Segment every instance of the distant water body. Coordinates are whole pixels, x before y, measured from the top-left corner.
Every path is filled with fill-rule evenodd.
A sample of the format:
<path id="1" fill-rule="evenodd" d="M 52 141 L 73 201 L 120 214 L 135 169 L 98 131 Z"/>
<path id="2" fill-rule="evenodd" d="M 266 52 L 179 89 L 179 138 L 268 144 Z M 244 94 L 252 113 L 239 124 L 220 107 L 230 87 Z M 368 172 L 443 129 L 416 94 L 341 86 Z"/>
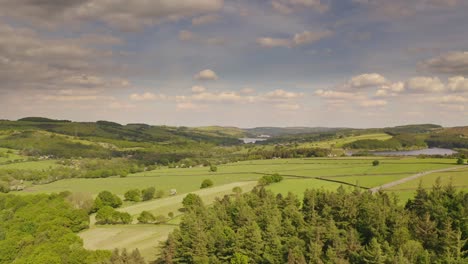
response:
<path id="1" fill-rule="evenodd" d="M 241 140 L 246 144 L 253 144 L 259 141 L 264 141 L 268 139 L 266 138 L 240 138 L 240 140 Z"/>
<path id="2" fill-rule="evenodd" d="M 427 149 L 416 150 L 406 151 L 384 151 L 372 152 L 372 154 L 380 156 L 409 156 L 428 155 L 450 155 L 459 153 L 455 151 L 450 149 L 438 148 L 429 148 Z"/>

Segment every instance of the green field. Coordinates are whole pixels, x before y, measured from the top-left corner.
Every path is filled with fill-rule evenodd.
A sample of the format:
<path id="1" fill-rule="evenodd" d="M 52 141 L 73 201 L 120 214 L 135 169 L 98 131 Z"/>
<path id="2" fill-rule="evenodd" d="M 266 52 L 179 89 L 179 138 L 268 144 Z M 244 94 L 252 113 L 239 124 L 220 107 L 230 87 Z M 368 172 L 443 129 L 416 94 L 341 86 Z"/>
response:
<path id="1" fill-rule="evenodd" d="M 57 162 L 56 160 L 43 160 L 41 161 L 30 161 L 20 162 L 8 164 L 0 165 L 0 169 L 4 169 L 23 170 L 45 170 L 53 168 L 60 166 Z"/>
<path id="2" fill-rule="evenodd" d="M 435 173 L 421 177 L 421 178 L 407 182 L 391 188 L 388 190 L 397 192 L 402 191 L 412 191 L 417 189 L 420 184 L 424 188 L 431 188 L 439 178 L 442 185 L 452 184 L 455 188 L 460 189 L 468 189 L 468 166 L 464 166 L 457 170 L 439 173 Z"/>
<path id="3" fill-rule="evenodd" d="M 13 150 L 5 148 L 0 148 L 0 164 L 11 161 L 22 160 L 25 158 L 19 154 L 17 150 Z"/>
<path id="4" fill-rule="evenodd" d="M 343 145 L 359 140 L 365 140 L 369 139 L 380 140 L 384 141 L 392 138 L 392 136 L 388 134 L 382 133 L 376 133 L 374 134 L 366 134 L 362 135 L 345 137 L 337 139 L 321 141 L 308 143 L 301 145 L 304 147 L 308 147 L 329 148 L 339 148 L 343 147 Z"/>
<path id="5" fill-rule="evenodd" d="M 25 193 L 45 193 L 60 192 L 66 190 L 73 192 L 89 193 L 95 195 L 101 191 L 106 190 L 122 195 L 128 190 L 134 188 L 146 188 L 152 186 L 167 192 L 171 189 L 176 189 L 180 193 L 186 193 L 197 190 L 204 179 L 211 179 L 216 186 L 237 182 L 257 180 L 265 174 L 279 173 L 288 180 L 278 185 L 282 187 L 273 187 L 279 191 L 288 191 L 289 186 L 302 186 L 298 181 L 308 180 L 312 186 L 332 188 L 332 189 L 342 184 L 321 181 L 312 179 L 321 178 L 371 188 L 415 174 L 419 172 L 445 168 L 454 166 L 454 160 L 448 159 L 387 158 L 379 158 L 381 165 L 373 167 L 371 163 L 374 158 L 338 158 L 334 159 L 322 158 L 315 159 L 286 159 L 245 161 L 218 166 L 218 172 L 214 173 L 208 172 L 208 168 L 204 167 L 171 169 L 166 168 L 134 174 L 124 178 L 115 177 L 92 179 L 69 179 L 57 181 L 49 184 L 32 186 L 25 189 Z M 54 165 L 54 161 L 42 161 L 40 162 L 30 162 L 7 165 L 19 168 L 25 166 L 29 168 L 47 168 Z"/>

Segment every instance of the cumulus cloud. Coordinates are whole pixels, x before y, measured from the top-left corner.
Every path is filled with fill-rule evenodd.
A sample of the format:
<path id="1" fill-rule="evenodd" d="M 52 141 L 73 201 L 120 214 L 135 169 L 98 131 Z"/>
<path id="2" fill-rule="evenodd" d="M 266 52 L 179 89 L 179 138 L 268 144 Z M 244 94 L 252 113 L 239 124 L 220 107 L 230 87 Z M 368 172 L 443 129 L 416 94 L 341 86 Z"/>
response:
<path id="1" fill-rule="evenodd" d="M 329 7 L 320 0 L 272 0 L 271 3 L 272 7 L 277 11 L 284 14 L 289 14 L 295 11 L 302 10 L 305 8 L 315 10 L 321 13 L 327 11 Z"/>
<path id="2" fill-rule="evenodd" d="M 124 79 L 104 76 L 119 71 L 118 66 L 112 65 L 113 55 L 99 49 L 99 44 L 107 45 L 109 40 L 103 36 L 98 38 L 88 34 L 83 38 L 46 38 L 39 36 L 37 32 L 31 29 L 14 27 L 4 24 L 0 24 L 0 78 L 3 84 L 0 89 L 7 87 L 21 89 L 38 89 L 91 88 L 124 88 L 130 85 L 129 81 Z"/>
<path id="3" fill-rule="evenodd" d="M 387 84 L 388 82 L 385 77 L 379 74 L 375 73 L 368 73 L 356 76 L 355 76 L 350 79 L 349 84 L 352 88 L 365 88 L 374 87 Z"/>
<path id="4" fill-rule="evenodd" d="M 152 25 L 166 21 L 172 21 L 218 11 L 223 7 L 223 0 L 156 0 L 152 1 L 140 0 L 116 0 L 112 1 L 100 0 L 79 0 L 49 1 L 25 0 L 20 1 L 14 0 L 4 0 L 0 2 L 0 16 L 29 21 L 33 23 L 56 26 L 64 22 L 89 21 L 100 21 L 112 26 L 125 30 L 138 30 L 147 25 Z"/>
<path id="5" fill-rule="evenodd" d="M 214 80 L 218 80 L 218 76 L 213 70 L 207 69 L 197 73 L 194 77 L 194 79 L 198 80 L 209 81 Z"/>
<path id="6" fill-rule="evenodd" d="M 320 89 L 316 91 L 315 90 L 315 95 L 330 100 L 340 101 L 351 100 L 360 100 L 365 98 L 364 96 L 351 92 L 336 91 L 332 90 L 326 90 Z"/>
<path id="7" fill-rule="evenodd" d="M 448 82 L 447 87 L 450 91 L 457 92 L 468 92 L 468 79 L 463 77 L 464 76 L 456 76 L 448 79 Z"/>
<path id="8" fill-rule="evenodd" d="M 292 99 L 296 99 L 304 95 L 303 93 L 299 93 L 286 91 L 282 89 L 278 89 L 273 91 L 265 93 L 265 99 L 277 101 L 288 100 Z"/>
<path id="9" fill-rule="evenodd" d="M 292 43 L 290 39 L 281 38 L 277 38 L 261 37 L 263 38 L 258 38 L 256 42 L 261 46 L 264 47 L 268 48 L 279 47 L 290 47 Z"/>
<path id="10" fill-rule="evenodd" d="M 179 95 L 174 97 L 179 109 L 191 109 L 191 107 L 198 107 L 202 106 L 205 108 L 212 104 L 227 104 L 225 103 L 234 104 L 267 104 L 272 105 L 276 108 L 290 111 L 299 109 L 301 105 L 297 102 L 303 97 L 303 93 L 292 92 L 281 89 L 279 89 L 263 93 L 255 94 L 255 91 L 251 89 L 243 89 L 240 91 L 216 91 L 210 92 L 195 86 L 191 95 Z"/>
<path id="11" fill-rule="evenodd" d="M 305 31 L 301 33 L 296 34 L 290 38 L 275 38 L 265 37 L 257 38 L 257 42 L 260 46 L 268 48 L 281 47 L 289 47 L 289 48 L 301 46 L 308 45 L 329 37 L 333 35 L 333 31 L 325 30 L 323 31 L 312 32 L 310 31 Z"/>
<path id="12" fill-rule="evenodd" d="M 392 96 L 396 96 L 405 91 L 405 84 L 402 82 L 395 82 L 397 83 L 393 83 L 386 85 L 382 85 L 376 92 L 376 96 L 381 97 Z"/>
<path id="13" fill-rule="evenodd" d="M 441 80 L 437 77 L 413 77 L 406 82 L 406 88 L 407 86 L 410 91 L 417 93 L 434 92 L 440 92 L 444 91 L 445 87 Z"/>
<path id="14" fill-rule="evenodd" d="M 460 75 L 468 75 L 468 51 L 460 52 L 452 52 L 445 54 L 439 56 L 426 61 L 421 64 L 423 67 L 438 73 L 444 73 Z"/>

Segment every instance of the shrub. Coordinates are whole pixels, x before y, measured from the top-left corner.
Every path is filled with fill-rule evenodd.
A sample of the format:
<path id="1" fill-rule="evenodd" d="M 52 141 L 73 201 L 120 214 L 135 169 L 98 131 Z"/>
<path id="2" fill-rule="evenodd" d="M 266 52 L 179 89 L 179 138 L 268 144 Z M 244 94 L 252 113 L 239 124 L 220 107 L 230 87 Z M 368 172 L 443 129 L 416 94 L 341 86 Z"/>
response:
<path id="1" fill-rule="evenodd" d="M 242 193 L 242 191 L 241 187 L 237 186 L 233 188 L 232 191 L 233 193 L 240 194 Z"/>
<path id="2" fill-rule="evenodd" d="M 141 201 L 141 191 L 137 189 L 133 189 L 128 191 L 124 194 L 124 196 L 126 201 L 130 201 L 137 202 Z"/>
<path id="3" fill-rule="evenodd" d="M 141 223 L 146 224 L 155 222 L 156 219 L 154 215 L 151 213 L 147 211 L 142 211 L 138 218 L 136 219 Z"/>
<path id="4" fill-rule="evenodd" d="M 148 188 L 144 190 L 143 189 L 142 196 L 142 200 L 144 201 L 148 201 L 153 199 L 155 195 L 156 189 L 154 187 L 150 187 Z"/>
<path id="5" fill-rule="evenodd" d="M 158 199 L 164 197 L 165 193 L 163 190 L 157 190 L 154 196 L 157 200 Z"/>
<path id="6" fill-rule="evenodd" d="M 262 186 L 266 186 L 271 184 L 281 182 L 283 179 L 283 177 L 277 173 L 270 175 L 266 175 L 261 178 L 258 183 L 258 185 Z"/>
<path id="7" fill-rule="evenodd" d="M 209 179 L 205 179 L 202 183 L 200 188 L 202 189 L 212 187 L 214 185 L 213 181 Z"/>
<path id="8" fill-rule="evenodd" d="M 458 166 L 459 165 L 463 165 L 464 163 L 464 159 L 462 158 L 458 158 L 457 161 Z"/>
<path id="9" fill-rule="evenodd" d="M 217 170 L 217 166 L 213 165 L 210 165 L 210 172 L 217 172 L 218 168 Z"/>
<path id="10" fill-rule="evenodd" d="M 379 160 L 374 160 L 372 163 L 373 166 L 379 166 L 380 162 Z"/>
<path id="11" fill-rule="evenodd" d="M 117 211 L 113 208 L 109 206 L 104 206 L 97 212 L 96 217 L 97 224 L 127 224 L 131 223 L 132 219 L 131 215 L 127 213 L 123 212 L 119 212 Z"/>

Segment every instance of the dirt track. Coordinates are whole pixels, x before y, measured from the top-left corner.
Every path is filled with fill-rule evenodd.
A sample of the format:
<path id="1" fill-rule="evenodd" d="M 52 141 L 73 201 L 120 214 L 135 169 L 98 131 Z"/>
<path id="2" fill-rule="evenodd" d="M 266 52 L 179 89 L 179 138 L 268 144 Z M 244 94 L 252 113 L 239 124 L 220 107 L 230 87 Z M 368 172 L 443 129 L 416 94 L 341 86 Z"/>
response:
<path id="1" fill-rule="evenodd" d="M 450 171 L 462 168 L 464 167 L 456 166 L 458 167 L 454 167 L 436 170 L 421 172 L 399 180 L 384 184 L 384 185 L 379 186 L 369 189 L 370 192 L 375 193 L 379 191 L 379 190 L 383 190 L 402 184 L 412 180 L 418 179 L 419 178 L 430 174 L 435 173 Z"/>

